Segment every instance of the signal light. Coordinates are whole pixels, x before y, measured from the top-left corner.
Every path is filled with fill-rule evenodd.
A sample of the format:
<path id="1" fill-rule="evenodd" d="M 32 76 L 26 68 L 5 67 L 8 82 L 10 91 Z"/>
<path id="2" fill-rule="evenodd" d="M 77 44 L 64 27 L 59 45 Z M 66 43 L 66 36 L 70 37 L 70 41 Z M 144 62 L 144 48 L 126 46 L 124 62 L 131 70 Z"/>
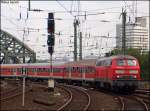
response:
<path id="1" fill-rule="evenodd" d="M 50 34 L 55 33 L 55 26 L 54 17 L 53 13 L 48 13 L 48 33 L 52 33 Z"/>
<path id="2" fill-rule="evenodd" d="M 48 48 L 48 52 L 52 55 L 54 51 L 54 47 L 53 46 L 49 46 Z"/>
<path id="3" fill-rule="evenodd" d="M 55 38 L 50 35 L 48 35 L 47 44 L 49 46 L 54 46 L 55 40 Z"/>

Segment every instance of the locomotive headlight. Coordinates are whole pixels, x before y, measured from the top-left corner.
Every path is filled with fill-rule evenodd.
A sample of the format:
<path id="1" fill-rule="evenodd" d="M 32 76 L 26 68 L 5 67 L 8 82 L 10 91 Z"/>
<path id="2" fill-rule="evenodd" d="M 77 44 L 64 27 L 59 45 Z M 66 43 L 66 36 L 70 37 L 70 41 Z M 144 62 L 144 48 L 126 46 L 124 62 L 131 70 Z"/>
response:
<path id="1" fill-rule="evenodd" d="M 138 72 L 138 70 L 129 70 L 129 73 L 132 74 L 137 74 Z"/>
<path id="2" fill-rule="evenodd" d="M 125 70 L 115 70 L 115 73 L 118 74 L 124 74 L 125 72 Z"/>
<path id="3" fill-rule="evenodd" d="M 132 77 L 136 78 L 138 76 L 135 75 Z"/>
<path id="4" fill-rule="evenodd" d="M 119 74 L 118 76 L 117 74 L 117 78 L 120 78 Z"/>

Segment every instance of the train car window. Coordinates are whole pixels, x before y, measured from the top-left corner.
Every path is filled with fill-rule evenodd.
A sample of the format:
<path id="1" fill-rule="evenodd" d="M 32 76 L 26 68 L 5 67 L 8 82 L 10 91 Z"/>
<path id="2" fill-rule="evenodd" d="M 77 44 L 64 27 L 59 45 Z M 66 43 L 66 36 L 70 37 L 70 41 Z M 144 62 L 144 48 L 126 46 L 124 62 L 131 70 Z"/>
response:
<path id="1" fill-rule="evenodd" d="M 75 67 L 72 67 L 72 72 L 75 72 Z"/>
<path id="2" fill-rule="evenodd" d="M 45 68 L 45 72 L 47 72 L 47 68 Z"/>
<path id="3" fill-rule="evenodd" d="M 37 73 L 37 68 L 33 68 L 35 73 L 36 71 Z"/>
<path id="4" fill-rule="evenodd" d="M 64 68 L 64 72 L 67 72 L 68 71 L 68 67 L 66 68 Z"/>
<path id="5" fill-rule="evenodd" d="M 12 69 L 8 69 L 9 72 L 12 72 Z"/>
<path id="6" fill-rule="evenodd" d="M 120 66 L 125 66 L 126 65 L 125 60 L 121 59 L 117 59 L 116 62 L 117 60 L 117 65 Z"/>
<path id="7" fill-rule="evenodd" d="M 28 68 L 26 68 L 26 72 L 28 72 Z"/>
<path id="8" fill-rule="evenodd" d="M 53 68 L 53 72 L 55 73 L 60 72 L 60 69 L 58 68 Z"/>
<path id="9" fill-rule="evenodd" d="M 89 72 L 89 71 L 87 67 L 85 69 L 86 74 L 87 73 Z"/>
<path id="10" fill-rule="evenodd" d="M 130 59 L 128 61 L 127 59 L 127 64 L 130 66 L 136 66 L 137 64 L 136 60 Z"/>
<path id="11" fill-rule="evenodd" d="M 40 71 L 38 67 L 37 70 L 38 73 Z"/>
<path id="12" fill-rule="evenodd" d="M 73 67 L 73 72 L 76 72 L 76 67 Z"/>
<path id="13" fill-rule="evenodd" d="M 90 67 L 88 67 L 88 73 L 91 73 L 92 72 L 92 68 Z"/>
<path id="14" fill-rule="evenodd" d="M 31 68 L 28 68 L 28 72 L 31 72 L 32 71 Z"/>
<path id="15" fill-rule="evenodd" d="M 30 71 L 31 73 L 31 69 L 29 68 L 27 68 L 29 73 Z"/>
<path id="16" fill-rule="evenodd" d="M 79 70 L 79 73 L 82 73 L 82 66 Z"/>
<path id="17" fill-rule="evenodd" d="M 80 73 L 81 73 L 81 67 L 77 67 L 77 72 Z"/>
<path id="18" fill-rule="evenodd" d="M 34 68 L 32 68 L 32 72 L 35 72 L 36 69 Z"/>
<path id="19" fill-rule="evenodd" d="M 45 69 L 43 68 L 41 68 L 42 72 L 45 72 Z"/>
<path id="20" fill-rule="evenodd" d="M 14 67 L 13 72 L 16 72 L 16 68 L 15 69 Z"/>
<path id="21" fill-rule="evenodd" d="M 44 69 L 40 68 L 40 72 L 43 72 L 43 70 Z"/>
<path id="22" fill-rule="evenodd" d="M 51 70 L 52 69 L 48 68 L 48 72 L 51 72 Z"/>
<path id="23" fill-rule="evenodd" d="M 76 72 L 79 72 L 79 67 L 77 67 L 76 70 Z"/>
<path id="24" fill-rule="evenodd" d="M 71 69 L 71 67 L 67 67 L 66 70 L 67 74 Z"/>
<path id="25" fill-rule="evenodd" d="M 21 72 L 21 68 L 16 69 L 19 71 L 17 72 Z"/>
<path id="26" fill-rule="evenodd" d="M 1 68 L 0 72 L 3 72 L 3 68 Z"/>
<path id="27" fill-rule="evenodd" d="M 33 68 L 29 68 L 29 72 L 33 72 Z"/>
<path id="28" fill-rule="evenodd" d="M 71 67 L 68 67 L 67 70 L 68 72 L 71 71 Z"/>
<path id="29" fill-rule="evenodd" d="M 91 72 L 94 73 L 95 73 L 95 71 L 94 67 L 91 67 Z"/>
<path id="30" fill-rule="evenodd" d="M 42 70 L 43 69 L 39 68 L 39 72 L 42 72 Z"/>

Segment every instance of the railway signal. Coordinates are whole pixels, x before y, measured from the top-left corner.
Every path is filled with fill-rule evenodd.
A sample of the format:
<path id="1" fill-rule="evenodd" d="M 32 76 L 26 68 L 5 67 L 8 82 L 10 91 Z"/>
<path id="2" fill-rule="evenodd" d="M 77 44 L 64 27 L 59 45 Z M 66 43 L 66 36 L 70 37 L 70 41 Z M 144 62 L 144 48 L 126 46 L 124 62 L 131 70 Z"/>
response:
<path id="1" fill-rule="evenodd" d="M 47 42 L 48 48 L 48 52 L 52 55 L 54 51 L 55 39 L 54 35 L 55 31 L 55 25 L 54 18 L 54 14 L 52 13 L 48 13 L 48 31 L 47 29 L 48 33 L 48 37 Z"/>
<path id="2" fill-rule="evenodd" d="M 52 55 L 54 51 L 55 39 L 55 35 L 54 37 L 55 31 L 55 27 L 54 14 L 52 13 L 48 13 L 48 30 L 47 28 L 48 34 L 47 44 L 48 46 L 48 53 L 50 53 L 50 67 L 51 71 L 50 74 L 50 78 L 48 80 L 48 90 L 51 90 L 51 88 L 53 92 L 54 89 L 54 80 L 52 79 L 51 78 L 53 74 L 52 61 Z"/>

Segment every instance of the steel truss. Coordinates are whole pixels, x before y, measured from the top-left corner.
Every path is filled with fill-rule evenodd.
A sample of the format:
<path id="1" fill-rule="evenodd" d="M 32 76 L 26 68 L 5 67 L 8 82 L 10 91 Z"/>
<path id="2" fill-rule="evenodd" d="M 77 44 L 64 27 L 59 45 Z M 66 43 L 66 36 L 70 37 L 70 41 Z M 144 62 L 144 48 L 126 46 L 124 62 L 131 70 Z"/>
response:
<path id="1" fill-rule="evenodd" d="M 23 63 L 23 59 L 25 59 L 25 62 L 28 63 L 35 63 L 36 61 L 36 53 L 25 44 L 15 37 L 7 32 L 2 30 L 0 30 L 0 64 L 6 64 L 17 63 L 15 64 L 19 63 Z"/>

